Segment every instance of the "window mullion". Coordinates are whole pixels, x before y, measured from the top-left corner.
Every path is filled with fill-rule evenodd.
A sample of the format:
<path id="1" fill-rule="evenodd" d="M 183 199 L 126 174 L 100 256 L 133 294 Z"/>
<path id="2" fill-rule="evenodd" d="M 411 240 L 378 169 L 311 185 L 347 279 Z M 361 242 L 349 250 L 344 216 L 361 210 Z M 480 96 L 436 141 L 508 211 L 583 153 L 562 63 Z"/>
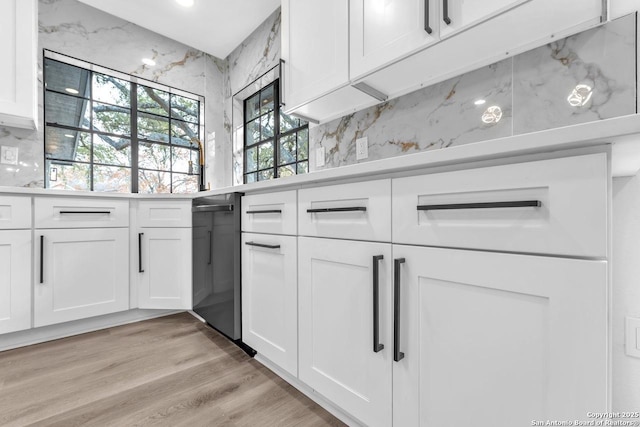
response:
<path id="1" fill-rule="evenodd" d="M 138 113 L 137 92 L 137 83 L 131 82 L 131 95 L 130 99 L 131 113 L 131 122 L 130 120 L 131 133 L 131 193 L 139 193 L 139 154 L 137 120 Z"/>

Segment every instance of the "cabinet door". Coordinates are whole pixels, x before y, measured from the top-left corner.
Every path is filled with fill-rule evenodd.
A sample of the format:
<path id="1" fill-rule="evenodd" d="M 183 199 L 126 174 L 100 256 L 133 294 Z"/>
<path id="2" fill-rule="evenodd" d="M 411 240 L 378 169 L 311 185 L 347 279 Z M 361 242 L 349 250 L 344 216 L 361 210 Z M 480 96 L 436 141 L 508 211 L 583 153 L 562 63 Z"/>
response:
<path id="1" fill-rule="evenodd" d="M 31 285 L 30 281 L 31 255 L 31 230 L 20 230 L 18 231 L 0 231 L 0 334 L 12 332 L 30 328 L 31 324 Z"/>
<path id="2" fill-rule="evenodd" d="M 129 261 L 129 234 L 126 228 L 103 229 L 70 229 L 36 230 L 36 252 L 34 296 L 34 326 L 38 327 L 126 310 L 129 308 Z"/>
<path id="3" fill-rule="evenodd" d="M 349 28 L 349 16 L 348 3 L 343 0 L 309 1 L 285 0 L 282 3 L 282 58 L 285 62 L 284 79 L 284 102 L 287 110 L 303 104 L 349 83 Z"/>
<path id="4" fill-rule="evenodd" d="M 262 234 L 242 233 L 242 340 L 261 354 L 297 378 L 297 349 L 298 345 L 297 332 L 297 248 L 296 237 Z"/>
<path id="5" fill-rule="evenodd" d="M 36 109 L 36 88 L 37 78 L 36 74 L 37 18 L 37 0 L 0 0 L 0 56 L 3 60 L 3 65 L 0 69 L 0 125 L 34 129 L 36 125 L 37 114 Z"/>
<path id="6" fill-rule="evenodd" d="M 391 368 L 390 299 L 391 245 L 385 244 L 314 238 L 299 238 L 299 378 L 315 390 L 368 426 L 391 426 Z M 379 295 L 378 318 L 374 319 L 374 262 L 378 264 Z M 379 342 L 385 347 L 375 352 L 373 338 L 375 320 L 379 328 Z M 382 260 L 374 261 L 375 256 L 382 256 Z"/>
<path id="7" fill-rule="evenodd" d="M 150 309 L 192 309 L 192 286 L 191 253 L 192 249 L 191 234 L 191 229 L 181 228 L 144 228 L 139 235 L 139 253 L 138 302 L 139 308 Z"/>
<path id="8" fill-rule="evenodd" d="M 404 352 L 404 358 L 393 364 L 394 398 L 394 426 L 451 426 L 474 425 L 509 426 L 530 425 L 532 420 L 567 420 L 584 419 L 587 411 L 606 411 L 607 391 L 607 266 L 606 262 L 393 245 L 394 259 L 405 259 L 399 268 L 400 310 L 399 351 Z"/>
<path id="9" fill-rule="evenodd" d="M 509 10 L 529 1 L 534 2 L 539 0 L 483 0 L 482 2 L 449 0 L 442 0 L 442 6 L 440 10 L 440 32 L 443 37 L 477 24 Z"/>
<path id="10" fill-rule="evenodd" d="M 350 74 L 352 79 L 357 79 L 362 75 L 432 43 L 438 40 L 438 2 L 434 0 L 388 0 L 384 1 L 362 0 L 351 0 L 350 5 L 351 18 L 350 35 Z"/>

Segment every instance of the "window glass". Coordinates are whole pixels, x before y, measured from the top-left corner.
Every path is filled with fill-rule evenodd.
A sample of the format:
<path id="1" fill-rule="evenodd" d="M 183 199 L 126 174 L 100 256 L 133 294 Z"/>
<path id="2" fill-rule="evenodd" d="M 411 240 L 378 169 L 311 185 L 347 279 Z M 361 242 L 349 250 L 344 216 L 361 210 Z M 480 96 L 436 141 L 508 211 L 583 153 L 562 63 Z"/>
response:
<path id="1" fill-rule="evenodd" d="M 113 192 L 190 192 L 199 190 L 201 181 L 200 151 L 196 139 L 200 140 L 200 98 L 174 93 L 174 89 L 158 87 L 152 82 L 150 86 L 111 75 L 101 67 L 88 64 L 85 68 L 44 57 L 45 149 L 46 168 L 45 187 L 52 188 Z M 258 96 L 257 113 L 259 117 L 260 105 Z"/>

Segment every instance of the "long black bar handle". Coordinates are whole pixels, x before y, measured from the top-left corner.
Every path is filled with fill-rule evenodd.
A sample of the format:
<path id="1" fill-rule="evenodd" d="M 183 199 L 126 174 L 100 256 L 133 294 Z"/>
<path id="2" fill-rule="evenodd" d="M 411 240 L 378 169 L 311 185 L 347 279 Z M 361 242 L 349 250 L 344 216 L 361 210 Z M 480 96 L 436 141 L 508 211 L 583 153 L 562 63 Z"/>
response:
<path id="1" fill-rule="evenodd" d="M 246 211 L 247 214 L 267 214 L 282 213 L 282 210 L 278 209 L 275 209 L 271 210 L 254 210 Z"/>
<path id="2" fill-rule="evenodd" d="M 398 362 L 404 358 L 405 354 L 400 351 L 400 309 L 401 299 L 400 286 L 401 276 L 400 272 L 401 266 L 405 262 L 405 258 L 399 258 L 394 260 L 394 361 Z"/>
<path id="3" fill-rule="evenodd" d="M 384 258 L 383 255 L 377 255 L 373 257 L 373 351 L 376 353 L 384 349 L 384 345 L 379 342 L 379 262 Z"/>
<path id="4" fill-rule="evenodd" d="M 470 203 L 448 204 L 420 205 L 417 206 L 417 210 L 423 211 L 436 210 L 449 210 L 472 209 L 502 208 L 534 207 L 541 207 L 542 203 L 538 200 L 525 200 L 521 201 L 491 202 Z"/>
<path id="5" fill-rule="evenodd" d="M 41 235 L 40 238 L 40 282 L 38 283 L 43 284 L 44 282 L 44 235 Z"/>
<path id="6" fill-rule="evenodd" d="M 339 208 L 321 208 L 307 209 L 307 213 L 319 213 L 340 212 L 348 212 L 359 211 L 366 212 L 367 208 L 365 207 L 341 207 Z"/>
<path id="7" fill-rule="evenodd" d="M 138 245 L 139 265 L 139 273 L 144 273 L 144 269 L 142 267 L 142 235 L 143 237 L 144 233 L 138 233 Z"/>
<path id="8" fill-rule="evenodd" d="M 432 34 L 432 29 L 430 26 L 430 9 L 429 11 L 430 5 L 430 0 L 424 0 L 424 9 L 425 7 L 424 14 L 424 29 L 427 34 Z"/>
<path id="9" fill-rule="evenodd" d="M 207 264 L 210 265 L 212 264 L 212 231 L 209 230 L 208 233 L 208 260 Z"/>
<path id="10" fill-rule="evenodd" d="M 282 246 L 278 245 L 274 245 L 264 244 L 252 242 L 245 242 L 246 245 L 251 246 L 259 247 L 263 248 L 274 249 L 278 249 Z"/>
<path id="11" fill-rule="evenodd" d="M 106 211 L 59 211 L 59 214 L 106 214 L 111 214 L 111 211 L 104 210 Z"/>
<path id="12" fill-rule="evenodd" d="M 285 99 L 285 75 L 284 77 L 285 70 L 284 72 L 285 66 L 285 61 L 284 59 L 280 59 L 280 74 L 279 85 L 280 105 L 282 106 L 286 106 Z"/>
<path id="13" fill-rule="evenodd" d="M 449 11 L 448 13 L 449 5 L 449 0 L 443 0 L 443 21 L 448 25 L 450 25 L 452 22 L 449 16 Z"/>

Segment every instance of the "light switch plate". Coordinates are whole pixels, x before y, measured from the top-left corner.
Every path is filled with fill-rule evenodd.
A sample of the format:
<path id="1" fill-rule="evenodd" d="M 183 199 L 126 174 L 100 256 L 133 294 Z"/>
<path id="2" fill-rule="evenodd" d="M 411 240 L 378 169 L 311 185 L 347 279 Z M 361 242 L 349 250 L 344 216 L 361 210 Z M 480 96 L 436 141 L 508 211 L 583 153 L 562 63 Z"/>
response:
<path id="1" fill-rule="evenodd" d="M 640 318 L 626 317 L 626 322 L 625 329 L 626 337 L 625 344 L 626 354 L 629 356 L 640 358 Z"/>
<path id="2" fill-rule="evenodd" d="M 0 163 L 5 164 L 18 165 L 18 147 L 2 146 L 0 148 Z"/>
<path id="3" fill-rule="evenodd" d="M 356 160 L 360 160 L 368 158 L 368 141 L 367 137 L 361 137 L 363 138 L 356 139 Z"/>
<path id="4" fill-rule="evenodd" d="M 321 146 L 316 149 L 316 157 L 315 161 L 316 167 L 321 167 L 325 165 L 325 147 Z"/>

